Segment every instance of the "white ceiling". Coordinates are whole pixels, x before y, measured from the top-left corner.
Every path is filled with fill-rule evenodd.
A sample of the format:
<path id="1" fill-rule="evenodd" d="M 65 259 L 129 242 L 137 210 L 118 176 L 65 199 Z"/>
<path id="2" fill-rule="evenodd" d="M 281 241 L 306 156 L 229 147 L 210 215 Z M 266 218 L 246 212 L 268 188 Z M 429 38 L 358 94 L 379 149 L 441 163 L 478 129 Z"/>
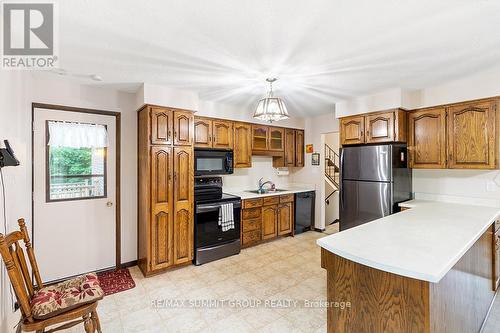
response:
<path id="1" fill-rule="evenodd" d="M 264 80 L 269 76 L 277 76 L 276 93 L 285 99 L 291 114 L 297 116 L 314 115 L 329 112 L 336 101 L 395 87 L 417 89 L 489 68 L 500 63 L 500 1 L 494 0 L 278 0 L 167 0 L 147 1 L 127 0 L 60 0 L 59 4 L 60 20 L 60 66 L 74 73 L 95 73 L 104 79 L 103 83 L 132 89 L 140 82 L 170 86 L 199 92 L 202 99 L 251 107 L 267 90 Z"/>

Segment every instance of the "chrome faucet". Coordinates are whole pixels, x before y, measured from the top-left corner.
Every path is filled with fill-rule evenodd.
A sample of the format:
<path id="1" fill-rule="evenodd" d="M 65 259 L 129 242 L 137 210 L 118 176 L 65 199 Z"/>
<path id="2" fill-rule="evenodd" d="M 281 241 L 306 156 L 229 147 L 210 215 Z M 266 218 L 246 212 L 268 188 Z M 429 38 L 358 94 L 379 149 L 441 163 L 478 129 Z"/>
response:
<path id="1" fill-rule="evenodd" d="M 270 184 L 272 189 L 275 185 L 272 181 L 268 180 L 270 181 L 263 182 L 263 178 L 260 178 L 259 181 L 258 188 L 258 192 L 261 193 L 263 192 L 263 188 L 266 184 Z"/>

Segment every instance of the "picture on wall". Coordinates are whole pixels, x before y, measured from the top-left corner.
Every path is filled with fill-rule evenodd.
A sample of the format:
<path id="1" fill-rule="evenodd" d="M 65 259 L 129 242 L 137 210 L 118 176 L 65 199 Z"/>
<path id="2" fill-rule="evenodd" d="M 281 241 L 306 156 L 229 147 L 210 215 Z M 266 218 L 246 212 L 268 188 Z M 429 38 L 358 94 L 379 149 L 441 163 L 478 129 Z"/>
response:
<path id="1" fill-rule="evenodd" d="M 305 152 L 308 153 L 313 153 L 313 144 L 306 144 L 306 147 Z"/>
<path id="2" fill-rule="evenodd" d="M 320 154 L 318 153 L 313 153 L 312 156 L 312 165 L 316 166 L 320 165 Z"/>

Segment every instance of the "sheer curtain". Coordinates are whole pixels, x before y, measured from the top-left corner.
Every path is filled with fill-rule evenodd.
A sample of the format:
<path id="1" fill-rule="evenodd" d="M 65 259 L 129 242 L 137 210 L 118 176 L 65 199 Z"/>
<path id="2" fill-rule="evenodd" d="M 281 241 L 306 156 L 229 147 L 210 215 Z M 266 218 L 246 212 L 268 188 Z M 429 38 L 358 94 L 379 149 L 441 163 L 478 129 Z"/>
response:
<path id="1" fill-rule="evenodd" d="M 49 141 L 48 145 L 54 147 L 85 148 L 101 148 L 108 147 L 108 139 L 106 127 L 104 125 L 94 124 L 86 124 L 71 122 L 48 121 L 49 137 Z"/>

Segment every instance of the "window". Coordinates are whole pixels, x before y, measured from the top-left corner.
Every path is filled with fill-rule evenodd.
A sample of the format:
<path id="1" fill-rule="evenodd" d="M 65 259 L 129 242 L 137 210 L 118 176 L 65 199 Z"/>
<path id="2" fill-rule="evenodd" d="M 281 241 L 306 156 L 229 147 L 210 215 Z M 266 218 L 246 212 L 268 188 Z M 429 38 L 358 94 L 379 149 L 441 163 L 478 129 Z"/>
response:
<path id="1" fill-rule="evenodd" d="M 47 170 L 47 201 L 54 201 L 73 200 L 106 197 L 106 171 L 107 137 L 106 129 L 104 125 L 48 121 Z"/>

